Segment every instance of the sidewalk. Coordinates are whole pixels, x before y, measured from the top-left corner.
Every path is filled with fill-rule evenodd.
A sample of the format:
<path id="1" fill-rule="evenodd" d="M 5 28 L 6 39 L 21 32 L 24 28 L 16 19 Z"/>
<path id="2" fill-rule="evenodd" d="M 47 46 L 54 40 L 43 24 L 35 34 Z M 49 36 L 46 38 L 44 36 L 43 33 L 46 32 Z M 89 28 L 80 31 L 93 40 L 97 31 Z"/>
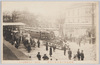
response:
<path id="1" fill-rule="evenodd" d="M 29 60 L 29 57 L 27 56 L 23 53 L 14 47 L 15 46 L 10 44 L 12 43 L 7 42 L 9 41 L 3 40 L 3 59 L 6 60 Z"/>

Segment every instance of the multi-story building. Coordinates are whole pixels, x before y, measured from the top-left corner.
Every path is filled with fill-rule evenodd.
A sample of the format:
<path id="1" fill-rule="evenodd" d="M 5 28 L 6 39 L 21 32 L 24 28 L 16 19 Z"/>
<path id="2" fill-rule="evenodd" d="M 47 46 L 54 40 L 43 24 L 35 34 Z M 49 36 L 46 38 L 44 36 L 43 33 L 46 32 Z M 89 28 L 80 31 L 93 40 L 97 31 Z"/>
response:
<path id="1" fill-rule="evenodd" d="M 85 35 L 87 30 L 93 28 L 95 25 L 94 20 L 95 22 L 95 15 L 94 17 L 95 13 L 95 4 L 93 3 L 84 3 L 82 4 L 75 4 L 75 6 L 71 6 L 70 8 L 66 8 L 66 13 L 65 11 L 66 15 L 65 13 L 65 19 L 66 19 L 63 28 L 64 26 L 64 31 L 63 29 L 64 33 L 65 34 L 69 35 L 72 34 L 72 36 L 78 37 L 84 35 Z"/>

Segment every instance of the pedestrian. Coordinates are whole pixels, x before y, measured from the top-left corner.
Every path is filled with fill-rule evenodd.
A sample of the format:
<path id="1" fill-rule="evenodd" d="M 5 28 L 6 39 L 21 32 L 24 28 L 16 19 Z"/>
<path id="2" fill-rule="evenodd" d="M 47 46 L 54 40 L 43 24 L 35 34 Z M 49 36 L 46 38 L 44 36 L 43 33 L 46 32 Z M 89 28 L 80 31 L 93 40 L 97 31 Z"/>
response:
<path id="1" fill-rule="evenodd" d="M 53 52 L 55 52 L 56 46 L 56 44 L 54 44 L 53 47 Z"/>
<path id="2" fill-rule="evenodd" d="M 7 33 L 8 33 L 7 41 L 9 41 L 10 43 L 11 37 L 11 32 L 9 28 Z"/>
<path id="3" fill-rule="evenodd" d="M 31 45 L 29 43 L 27 48 L 28 52 L 29 54 L 31 50 Z"/>
<path id="4" fill-rule="evenodd" d="M 80 52 L 78 48 L 77 55 L 78 60 L 80 60 Z"/>
<path id="5" fill-rule="evenodd" d="M 37 45 L 38 43 L 38 48 L 40 48 L 40 42 L 38 38 Z"/>
<path id="6" fill-rule="evenodd" d="M 28 52 L 29 54 L 31 50 L 31 47 L 30 38 L 27 38 L 27 42 L 26 45 Z"/>
<path id="7" fill-rule="evenodd" d="M 41 56 L 39 51 L 37 55 L 38 60 L 41 60 Z"/>
<path id="8" fill-rule="evenodd" d="M 50 52 L 49 53 L 51 58 L 52 56 L 52 47 L 50 45 Z"/>
<path id="9" fill-rule="evenodd" d="M 68 57 L 70 61 L 72 56 L 72 50 L 71 52 L 70 47 L 68 51 Z"/>
<path id="10" fill-rule="evenodd" d="M 43 60 L 49 60 L 49 58 L 45 53 L 43 57 L 42 56 Z"/>
<path id="11" fill-rule="evenodd" d="M 28 42 L 28 40 L 26 39 L 24 39 L 24 44 L 25 48 L 27 48 Z"/>
<path id="12" fill-rule="evenodd" d="M 35 43 L 34 39 L 32 39 L 33 45 L 33 47 L 36 47 L 36 41 Z"/>
<path id="13" fill-rule="evenodd" d="M 36 43 L 33 38 L 33 43 L 35 48 L 36 47 Z"/>
<path id="14" fill-rule="evenodd" d="M 18 31 L 15 35 L 15 40 L 19 47 L 20 43 L 20 35 Z"/>
<path id="15" fill-rule="evenodd" d="M 15 48 L 19 49 L 18 48 L 19 46 L 18 45 L 15 40 Z"/>
<path id="16" fill-rule="evenodd" d="M 64 55 L 66 55 L 66 43 L 64 46 Z"/>
<path id="17" fill-rule="evenodd" d="M 46 51 L 48 51 L 48 42 L 46 42 Z"/>
<path id="18" fill-rule="evenodd" d="M 14 38 L 13 34 L 13 30 L 11 30 L 11 37 L 12 41 L 11 39 L 11 44 L 13 45 Z"/>
<path id="19" fill-rule="evenodd" d="M 30 43 L 32 47 L 33 45 L 33 40 L 34 39 L 30 38 Z"/>
<path id="20" fill-rule="evenodd" d="M 80 54 L 82 62 L 84 60 L 84 56 L 83 49 Z"/>
<path id="21" fill-rule="evenodd" d="M 12 45 L 14 45 L 15 40 L 15 36 L 14 32 L 11 33 L 12 37 Z"/>

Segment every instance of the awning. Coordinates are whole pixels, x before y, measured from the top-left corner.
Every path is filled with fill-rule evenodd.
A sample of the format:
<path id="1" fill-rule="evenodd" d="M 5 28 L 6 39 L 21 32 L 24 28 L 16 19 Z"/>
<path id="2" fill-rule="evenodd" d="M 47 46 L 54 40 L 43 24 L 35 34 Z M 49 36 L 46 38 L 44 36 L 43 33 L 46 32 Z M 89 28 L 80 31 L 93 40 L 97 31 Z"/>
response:
<path id="1" fill-rule="evenodd" d="M 26 24 L 19 22 L 15 22 L 17 23 L 3 23 L 3 26 L 12 25 L 12 26 L 15 25 L 21 26 Z"/>

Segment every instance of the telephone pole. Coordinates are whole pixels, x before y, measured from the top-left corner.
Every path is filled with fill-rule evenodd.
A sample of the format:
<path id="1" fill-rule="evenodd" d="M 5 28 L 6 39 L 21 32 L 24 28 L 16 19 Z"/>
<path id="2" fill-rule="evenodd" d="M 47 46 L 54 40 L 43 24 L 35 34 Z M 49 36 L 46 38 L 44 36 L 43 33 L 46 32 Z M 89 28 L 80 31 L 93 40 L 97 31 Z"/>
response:
<path id="1" fill-rule="evenodd" d="M 92 29 L 91 33 L 92 31 L 91 38 L 91 43 L 94 44 L 95 42 L 95 25 L 94 27 L 95 23 L 94 25 L 95 18 L 94 20 L 95 16 L 95 12 L 94 14 L 95 7 L 95 3 L 92 3 Z"/>

